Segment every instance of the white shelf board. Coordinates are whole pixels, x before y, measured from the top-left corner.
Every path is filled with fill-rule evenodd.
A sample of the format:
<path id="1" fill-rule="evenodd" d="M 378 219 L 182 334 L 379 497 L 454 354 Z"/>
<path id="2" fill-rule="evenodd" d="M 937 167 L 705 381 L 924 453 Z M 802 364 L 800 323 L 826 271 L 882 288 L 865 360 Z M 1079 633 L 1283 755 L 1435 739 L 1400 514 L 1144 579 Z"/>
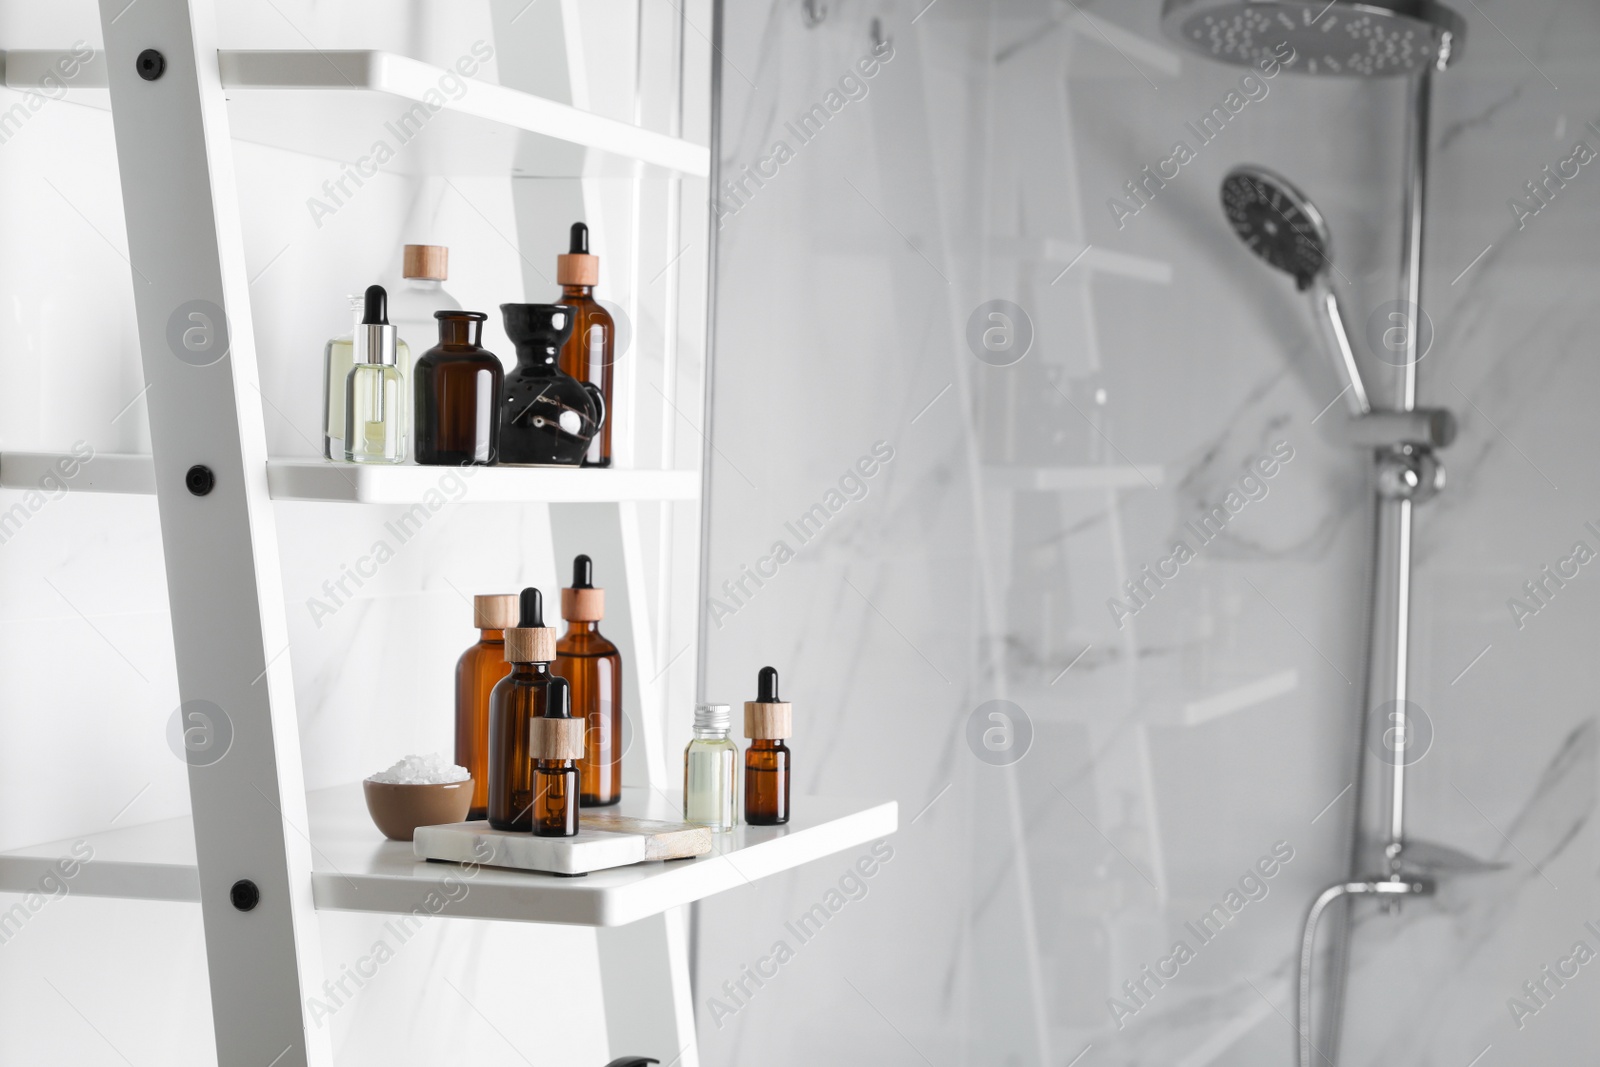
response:
<path id="1" fill-rule="evenodd" d="M 579 503 L 694 500 L 699 498 L 700 472 L 693 470 L 644 470 L 525 467 L 378 466 L 337 463 L 319 459 L 275 459 L 268 462 L 268 481 L 272 499 L 387 504 L 426 503 L 433 491 L 453 502 L 497 503 L 540 502 Z M 151 456 L 98 453 L 85 463 L 69 453 L 0 452 L 0 489 L 39 489 L 43 480 L 57 475 L 68 460 L 77 465 L 75 476 L 61 479 L 70 491 L 140 494 L 154 494 L 155 480 Z M 465 489 L 440 484 L 448 477 L 459 481 Z"/>
<path id="2" fill-rule="evenodd" d="M 996 255 L 1058 267 L 1063 271 L 1068 280 L 1081 270 L 1086 275 L 1097 273 L 1156 284 L 1170 284 L 1173 276 L 1171 263 L 1131 254 L 1118 252 L 1082 242 L 1053 238 L 995 237 L 990 245 Z"/>
<path id="3" fill-rule="evenodd" d="M 182 902 L 199 902 L 199 884 L 190 819 L 184 818 L 144 824 L 0 853 L 0 892 L 25 893 L 38 890 L 42 880 L 51 875 L 65 882 L 71 895 Z M 63 861 L 81 861 L 72 878 L 61 877 L 69 868 L 57 867 Z"/>
<path id="4" fill-rule="evenodd" d="M 1187 702 L 1183 708 L 1183 720 L 1186 725 L 1197 726 L 1242 711 L 1253 708 L 1298 689 L 1300 682 L 1299 670 L 1291 668 L 1213 694 L 1204 698 Z"/>
<path id="5" fill-rule="evenodd" d="M 433 894 L 451 901 L 437 914 L 454 917 L 596 926 L 623 925 L 892 834 L 898 827 L 898 804 L 796 796 L 792 821 L 782 828 L 745 826 L 717 836 L 713 854 L 692 859 L 638 864 L 574 878 L 482 867 L 474 874 L 457 865 L 416 860 L 410 843 L 386 841 L 368 817 L 360 784 L 311 792 L 307 797 L 313 858 L 313 896 L 319 909 L 408 914 Z M 94 851 L 69 884 L 74 895 L 194 902 L 199 897 L 191 821 L 186 817 L 0 853 L 0 892 L 27 892 L 81 841 Z M 678 796 L 629 787 L 620 806 L 621 813 L 651 819 L 677 819 Z"/>
<path id="6" fill-rule="evenodd" d="M 273 500 L 305 500 L 387 504 L 421 503 L 429 492 L 440 492 L 443 478 L 459 479 L 466 487 L 459 499 L 463 502 L 547 502 L 576 503 L 693 500 L 699 497 L 700 472 L 696 470 L 643 470 L 528 467 L 379 466 L 311 460 L 280 459 L 268 461 L 268 485 Z"/>
<path id="7" fill-rule="evenodd" d="M 153 465 L 148 455 L 94 453 L 86 463 L 76 454 L 61 452 L 8 452 L 0 453 L 0 488 L 19 490 L 40 489 L 49 493 L 50 479 L 55 479 L 72 491 L 151 495 L 156 491 Z M 65 471 L 73 471 L 71 478 L 63 476 Z"/>
<path id="8" fill-rule="evenodd" d="M 984 487 L 1010 491 L 1082 491 L 1104 489 L 1160 487 L 1164 476 L 1161 466 L 1108 466 L 1091 465 L 1076 467 L 990 466 L 983 468 Z"/>
<path id="9" fill-rule="evenodd" d="M 566 105 L 387 52 L 371 50 L 221 50 L 218 55 L 221 78 L 229 100 L 230 129 L 235 138 L 356 165 L 364 158 L 375 158 L 376 144 L 385 143 L 393 158 L 374 164 L 382 172 L 410 174 L 505 174 L 550 177 L 629 173 L 634 161 L 701 178 L 710 172 L 710 149 Z M 14 50 L 4 53 L 5 86 L 21 90 L 48 88 L 44 78 L 70 49 Z M 94 106 L 109 107 L 103 52 L 96 52 L 68 84 L 67 98 Z"/>

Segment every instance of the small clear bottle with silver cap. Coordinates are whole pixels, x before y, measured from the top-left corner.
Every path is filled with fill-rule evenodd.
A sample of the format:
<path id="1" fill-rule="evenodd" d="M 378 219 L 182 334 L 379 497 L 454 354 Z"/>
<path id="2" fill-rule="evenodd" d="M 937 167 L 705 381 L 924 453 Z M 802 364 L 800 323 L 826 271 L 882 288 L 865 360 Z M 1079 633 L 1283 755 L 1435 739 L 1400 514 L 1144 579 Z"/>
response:
<path id="1" fill-rule="evenodd" d="M 363 318 L 356 328 L 354 362 L 346 382 L 345 393 L 346 406 L 344 458 L 351 463 L 398 464 L 404 462 L 406 453 L 404 378 L 398 366 L 398 332 L 387 321 L 387 295 L 382 286 L 372 285 L 365 292 Z"/>
<path id="2" fill-rule="evenodd" d="M 735 824 L 737 793 L 736 781 L 738 748 L 730 738 L 731 708 L 726 704 L 698 704 L 695 709 L 694 734 L 685 751 L 684 804 L 684 821 L 706 825 L 717 831 L 731 830 Z"/>

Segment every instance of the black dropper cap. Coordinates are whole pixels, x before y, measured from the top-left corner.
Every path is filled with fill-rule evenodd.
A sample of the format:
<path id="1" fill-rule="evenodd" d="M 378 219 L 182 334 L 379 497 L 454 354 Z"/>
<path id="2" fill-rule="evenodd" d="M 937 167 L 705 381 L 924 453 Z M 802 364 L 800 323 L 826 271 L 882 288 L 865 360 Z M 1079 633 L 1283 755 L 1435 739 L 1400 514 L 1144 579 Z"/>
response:
<path id="1" fill-rule="evenodd" d="M 773 666 L 767 666 L 760 669 L 758 676 L 758 694 L 756 703 L 781 703 L 779 695 L 778 672 Z"/>
<path id="2" fill-rule="evenodd" d="M 548 684 L 546 705 L 544 718 L 571 719 L 570 689 L 568 680 L 556 674 L 551 677 Z"/>
<path id="3" fill-rule="evenodd" d="M 387 292 L 381 285 L 370 285 L 365 291 L 363 325 L 389 325 L 387 318 Z"/>
<path id="4" fill-rule="evenodd" d="M 520 609 L 519 628 L 540 628 L 544 626 L 542 618 L 542 595 L 536 587 L 527 587 L 520 593 Z"/>
<path id="5" fill-rule="evenodd" d="M 576 222 L 571 227 L 570 236 L 569 254 L 589 254 L 589 234 L 587 225 L 582 222 Z"/>
<path id="6" fill-rule="evenodd" d="M 593 588 L 593 568 L 591 558 L 585 554 L 579 554 L 574 560 L 572 588 L 579 589 L 588 589 Z"/>

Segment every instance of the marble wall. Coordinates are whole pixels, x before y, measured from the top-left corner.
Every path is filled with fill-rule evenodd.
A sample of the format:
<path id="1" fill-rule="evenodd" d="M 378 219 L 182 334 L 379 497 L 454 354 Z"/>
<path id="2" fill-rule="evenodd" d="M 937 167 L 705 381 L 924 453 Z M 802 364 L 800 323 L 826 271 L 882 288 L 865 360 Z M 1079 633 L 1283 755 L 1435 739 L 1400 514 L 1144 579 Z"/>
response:
<path id="1" fill-rule="evenodd" d="M 722 191 L 708 694 L 748 700 L 759 665 L 777 664 L 796 705 L 798 790 L 898 798 L 903 826 L 861 879 L 845 855 L 701 905 L 697 1005 L 706 1062 L 1281 1066 L 1293 1056 L 1293 957 L 1307 904 L 1346 871 L 1358 799 L 1367 843 L 1386 814 L 1375 788 L 1386 767 L 1360 743 L 1373 521 L 1365 457 L 1349 444 L 1336 380 L 1293 282 L 1260 264 L 1229 232 L 1217 201 L 1221 178 L 1238 163 L 1264 164 L 1302 186 L 1330 220 L 1341 295 L 1376 395 L 1392 397 L 1395 378 L 1367 340 L 1398 293 L 1404 87 L 1284 74 L 1263 81 L 1222 132 L 1203 145 L 1186 128 L 1237 89 L 1242 72 L 1178 52 L 1159 32 L 1159 4 L 1022 0 L 728 4 Z M 1600 585 L 1579 560 L 1600 548 L 1593 361 L 1600 197 L 1588 165 L 1536 202 L 1524 184 L 1600 145 L 1600 13 L 1574 0 L 1485 0 L 1462 7 L 1470 28 L 1461 60 L 1437 81 L 1424 309 L 1434 332 L 1420 393 L 1461 420 L 1445 493 L 1419 510 L 1412 679 L 1433 735 L 1410 769 L 1411 862 L 1439 880 L 1439 895 L 1390 914 L 1356 905 L 1341 1062 L 1387 1066 L 1578 1062 L 1599 1036 L 1600 977 L 1568 960 L 1581 940 L 1597 952 L 1594 674 L 1584 641 L 1600 617 Z M 1135 213 L 1126 188 L 1182 138 L 1194 156 Z M 800 943 L 784 923 L 842 895 L 825 929 Z M 759 986 L 743 976 L 784 942 L 792 951 Z M 1230 521 L 1202 535 L 1191 524 L 1221 504 Z M 1220 902 L 1230 917 L 1219 933 L 1194 928 Z"/>

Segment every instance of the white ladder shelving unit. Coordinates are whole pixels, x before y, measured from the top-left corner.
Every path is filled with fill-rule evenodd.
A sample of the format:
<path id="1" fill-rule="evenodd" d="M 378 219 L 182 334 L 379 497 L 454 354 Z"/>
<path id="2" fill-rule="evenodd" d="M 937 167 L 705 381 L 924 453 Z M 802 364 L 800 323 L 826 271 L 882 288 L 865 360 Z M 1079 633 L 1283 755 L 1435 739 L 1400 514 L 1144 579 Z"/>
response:
<path id="1" fill-rule="evenodd" d="M 74 97 L 112 110 L 153 455 L 98 455 L 73 490 L 154 495 L 158 503 L 181 700 L 214 704 L 232 725 L 232 743 L 223 762 L 187 767 L 192 816 L 87 835 L 95 854 L 72 886 L 77 895 L 201 904 L 219 1064 L 332 1067 L 330 1033 L 309 1024 L 307 1000 L 324 982 L 317 909 L 409 913 L 459 869 L 414 861 L 409 846 L 385 841 L 366 817 L 358 784 L 306 793 L 272 501 L 407 505 L 422 502 L 438 481 L 438 468 L 366 468 L 267 455 L 231 141 L 234 137 L 340 160 L 360 150 L 359 136 L 409 101 L 421 103 L 446 71 L 382 51 L 219 51 L 211 0 L 101 0 L 104 44 L 73 83 Z M 640 865 L 568 880 L 483 869 L 451 917 L 595 926 L 609 1049 L 691 1067 L 698 1064 L 682 905 L 891 833 L 898 822 L 895 804 L 806 798 L 786 828 L 740 827 L 700 860 Z M 700 457 L 664 445 L 664 469 L 628 469 L 631 436 L 650 433 L 670 442 L 678 406 L 663 391 L 661 411 L 642 411 L 640 382 L 623 381 L 636 396 L 619 405 L 619 470 L 474 469 L 461 503 L 548 503 L 556 560 L 586 551 L 611 575 L 607 628 L 626 656 L 626 705 L 635 709 L 640 737 L 626 758 L 624 813 L 672 818 L 677 778 L 663 724 L 689 717 L 660 680 L 671 664 L 659 635 L 673 617 L 692 634 L 700 550 L 698 525 L 662 515 L 649 546 L 639 507 L 668 503 L 695 510 L 705 481 Z M 502 86 L 476 83 L 429 122 L 406 162 L 423 174 L 447 161 L 456 173 L 589 177 L 661 172 L 702 179 L 712 172 L 708 148 Z M 0 891 L 23 892 L 85 837 L 0 852 Z M 705 206 L 680 195 L 664 213 L 672 234 L 643 237 L 634 211 L 632 242 L 684 243 L 707 231 Z M 63 457 L 51 452 L 0 454 L 0 487 L 30 487 Z M 684 309 L 703 290 L 670 286 L 658 319 L 679 338 L 694 321 L 704 341 L 704 307 Z M 25 89 L 39 85 L 57 52 L 6 52 L 5 85 Z M 186 478 L 196 465 L 210 469 L 215 487 L 198 495 Z M 647 546 L 666 578 L 647 590 Z M 689 363 L 674 357 L 668 369 L 681 380 Z"/>

